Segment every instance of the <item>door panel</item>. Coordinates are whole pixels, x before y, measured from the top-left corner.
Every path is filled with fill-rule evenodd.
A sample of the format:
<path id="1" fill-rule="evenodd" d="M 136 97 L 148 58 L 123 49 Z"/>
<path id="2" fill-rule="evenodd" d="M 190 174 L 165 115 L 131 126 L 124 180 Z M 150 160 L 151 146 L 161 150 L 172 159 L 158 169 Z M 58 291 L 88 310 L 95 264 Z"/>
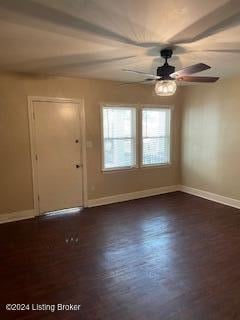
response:
<path id="1" fill-rule="evenodd" d="M 78 105 L 71 103 L 47 102 L 34 102 L 33 106 L 35 117 L 35 142 L 37 157 L 37 180 L 39 196 L 39 201 L 40 213 L 62 209 L 66 208 L 82 206 L 83 202 L 82 196 L 83 192 L 82 179 L 83 172 L 81 156 L 80 121 Z M 75 167 L 80 164 L 79 168 Z"/>

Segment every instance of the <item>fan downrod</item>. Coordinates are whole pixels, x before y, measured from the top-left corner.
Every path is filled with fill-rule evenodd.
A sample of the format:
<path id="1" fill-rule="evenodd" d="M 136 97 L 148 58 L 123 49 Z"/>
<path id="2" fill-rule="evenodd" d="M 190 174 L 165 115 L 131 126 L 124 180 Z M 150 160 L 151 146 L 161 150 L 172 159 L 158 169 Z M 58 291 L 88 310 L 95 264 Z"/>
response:
<path id="1" fill-rule="evenodd" d="M 171 58 L 173 53 L 172 49 L 168 48 L 166 48 L 160 51 L 161 58 L 162 56 L 166 61 Z"/>

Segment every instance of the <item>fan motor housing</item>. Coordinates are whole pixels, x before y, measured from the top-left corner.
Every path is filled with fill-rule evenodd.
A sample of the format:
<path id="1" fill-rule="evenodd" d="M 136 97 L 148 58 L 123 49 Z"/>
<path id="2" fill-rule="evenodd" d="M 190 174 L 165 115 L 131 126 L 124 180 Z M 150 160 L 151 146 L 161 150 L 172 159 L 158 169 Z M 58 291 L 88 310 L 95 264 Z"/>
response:
<path id="1" fill-rule="evenodd" d="M 157 76 L 161 77 L 164 80 L 174 80 L 170 77 L 170 73 L 171 74 L 175 72 L 175 68 L 176 67 L 166 64 L 162 66 L 157 68 Z"/>

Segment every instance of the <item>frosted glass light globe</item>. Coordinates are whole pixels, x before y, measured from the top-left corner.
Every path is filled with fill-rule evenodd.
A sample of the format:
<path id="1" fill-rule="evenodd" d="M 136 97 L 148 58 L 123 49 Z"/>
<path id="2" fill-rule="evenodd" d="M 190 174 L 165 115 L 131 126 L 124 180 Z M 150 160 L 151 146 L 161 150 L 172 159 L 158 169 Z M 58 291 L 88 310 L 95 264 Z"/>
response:
<path id="1" fill-rule="evenodd" d="M 157 81 L 155 87 L 155 91 L 156 95 L 163 96 L 169 96 L 173 95 L 176 91 L 177 87 L 176 82 L 173 80 L 159 80 L 161 81 Z"/>

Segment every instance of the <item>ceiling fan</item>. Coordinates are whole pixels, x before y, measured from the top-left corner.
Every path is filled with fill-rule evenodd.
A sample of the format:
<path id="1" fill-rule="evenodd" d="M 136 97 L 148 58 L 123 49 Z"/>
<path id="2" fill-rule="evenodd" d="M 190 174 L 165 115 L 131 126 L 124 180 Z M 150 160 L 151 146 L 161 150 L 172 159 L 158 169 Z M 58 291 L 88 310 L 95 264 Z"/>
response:
<path id="1" fill-rule="evenodd" d="M 198 82 L 209 83 L 216 82 L 220 77 L 215 77 L 203 76 L 205 77 L 197 76 L 193 76 L 191 75 L 211 68 L 211 67 L 203 63 L 199 63 L 182 69 L 175 72 L 175 67 L 168 64 L 168 60 L 172 57 L 173 52 L 171 48 L 166 48 L 160 51 L 161 56 L 165 59 L 164 65 L 157 68 L 156 75 L 134 70 L 127 69 L 123 69 L 123 71 L 139 74 L 147 76 L 148 77 L 138 83 L 144 83 L 155 82 L 155 91 L 157 95 L 163 96 L 167 96 L 172 95 L 175 93 L 177 86 L 176 81 L 193 82 Z"/>

